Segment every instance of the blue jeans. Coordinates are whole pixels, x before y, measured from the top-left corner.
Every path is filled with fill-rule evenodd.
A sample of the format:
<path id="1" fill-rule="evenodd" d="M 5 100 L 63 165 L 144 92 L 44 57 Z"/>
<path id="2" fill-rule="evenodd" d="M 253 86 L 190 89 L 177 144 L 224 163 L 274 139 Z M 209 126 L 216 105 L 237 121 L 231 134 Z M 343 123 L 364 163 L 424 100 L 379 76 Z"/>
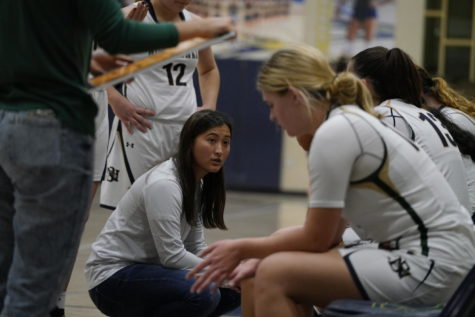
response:
<path id="1" fill-rule="evenodd" d="M 143 264 L 134 264 L 120 270 L 99 285 L 89 291 L 92 300 L 102 313 L 108 316 L 117 317 L 184 317 L 219 316 L 240 306 L 240 294 L 230 289 L 222 288 L 212 294 L 207 289 L 199 294 L 189 293 L 194 280 L 185 280 L 186 270 L 170 269 L 159 265 Z"/>
<path id="2" fill-rule="evenodd" d="M 37 110 L 16 112 L 0 110 L 0 317 L 44 317 L 48 315 L 63 284 L 73 265 L 84 224 L 85 214 L 89 204 L 92 180 L 92 161 L 93 137 L 76 133 L 63 127 L 50 110 Z"/>

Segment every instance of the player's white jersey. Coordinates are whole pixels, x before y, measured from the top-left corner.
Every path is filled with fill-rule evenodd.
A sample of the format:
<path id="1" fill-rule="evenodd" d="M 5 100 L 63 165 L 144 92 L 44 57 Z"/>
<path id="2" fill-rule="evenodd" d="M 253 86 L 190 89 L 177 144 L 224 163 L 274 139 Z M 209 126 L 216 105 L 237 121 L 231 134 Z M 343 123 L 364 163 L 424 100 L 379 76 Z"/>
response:
<path id="1" fill-rule="evenodd" d="M 457 109 L 449 107 L 444 107 L 439 110 L 449 119 L 459 127 L 464 130 L 469 132 L 475 136 L 475 119 L 469 115 Z M 463 155 L 462 157 L 465 168 L 465 170 L 467 181 L 470 199 L 472 206 L 472 210 L 475 214 L 475 164 L 472 160 L 470 156 Z"/>
<path id="2" fill-rule="evenodd" d="M 126 85 L 125 96 L 129 99 L 132 104 L 148 108 L 155 112 L 155 116 L 146 118 L 152 121 L 155 120 L 168 120 L 183 122 L 193 113 L 196 111 L 197 104 L 195 91 L 193 83 L 193 74 L 198 62 L 198 51 L 194 51 L 182 57 L 177 58 L 165 65 L 137 75 L 132 82 Z M 159 51 L 151 51 L 131 56 L 135 61 L 157 53 Z M 154 17 L 149 10 L 144 20 L 147 23 L 157 23 Z M 183 20 L 192 20 L 190 12 L 184 10 L 181 15 Z"/>
<path id="3" fill-rule="evenodd" d="M 403 137 L 376 118 L 355 106 L 343 106 L 331 111 L 329 118 L 317 131 L 312 142 L 309 154 L 310 189 L 309 200 L 309 208 L 342 208 L 342 215 L 362 239 L 375 240 L 384 248 L 406 250 L 412 254 L 431 257 L 442 263 L 453 265 L 455 260 L 466 259 L 468 263 L 456 263 L 465 270 L 473 265 L 475 257 L 475 230 L 469 213 L 460 203 L 440 171 L 420 146 Z"/>
<path id="4" fill-rule="evenodd" d="M 428 111 L 403 102 L 397 99 L 394 99 L 385 101 L 374 109 L 383 116 L 381 120 L 398 131 L 411 140 L 417 143 L 429 156 L 434 162 L 448 182 L 461 203 L 469 210 L 471 210 L 471 206 L 469 198 L 467 185 L 461 153 L 449 132 L 440 122 L 435 116 Z"/>
<path id="5" fill-rule="evenodd" d="M 176 58 L 165 65 L 137 75 L 131 83 L 125 85 L 124 94 L 132 104 L 154 110 L 155 116 L 145 118 L 150 121 L 152 128 L 144 133 L 137 131 L 131 134 L 121 126 L 117 117 L 114 119 L 111 148 L 108 154 L 104 181 L 101 186 L 101 206 L 113 210 L 134 181 L 153 166 L 168 159 L 176 153 L 180 132 L 184 123 L 197 109 L 197 103 L 193 80 L 193 75 L 198 62 L 198 51 L 194 51 L 184 56 Z M 152 23 L 157 23 L 155 18 L 152 14 L 153 10 L 149 10 L 143 22 Z M 131 56 L 136 60 L 144 58 L 157 52 L 147 52 Z M 180 15 L 182 19 L 187 20 L 193 19 L 191 13 L 185 10 Z"/>
<path id="6" fill-rule="evenodd" d="M 462 129 L 467 131 L 475 135 L 475 119 L 469 115 L 457 109 L 450 107 L 442 107 L 440 110 L 447 118 L 458 126 Z"/>

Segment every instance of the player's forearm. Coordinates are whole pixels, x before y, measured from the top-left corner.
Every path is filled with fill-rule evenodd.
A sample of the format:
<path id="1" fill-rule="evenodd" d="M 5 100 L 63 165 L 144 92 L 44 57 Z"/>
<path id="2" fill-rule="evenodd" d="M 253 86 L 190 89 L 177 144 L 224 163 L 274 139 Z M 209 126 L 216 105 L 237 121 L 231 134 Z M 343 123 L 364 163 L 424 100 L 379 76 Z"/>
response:
<path id="1" fill-rule="evenodd" d="M 219 92 L 220 84 L 220 75 L 218 69 L 214 67 L 214 69 L 205 73 L 200 75 L 199 77 L 200 91 L 204 108 L 212 110 L 216 110 L 217 101 Z"/>
<path id="2" fill-rule="evenodd" d="M 303 227 L 293 227 L 292 230 L 278 232 L 280 233 L 268 237 L 256 238 L 240 239 L 238 243 L 238 248 L 241 254 L 241 258 L 245 259 L 248 258 L 263 258 L 277 252 L 288 251 L 324 252 L 330 248 L 326 244 L 320 243 L 306 233 Z"/>
<path id="3" fill-rule="evenodd" d="M 111 106 L 114 111 L 114 114 L 116 111 L 118 106 L 122 105 L 121 100 L 126 98 L 120 94 L 114 87 L 108 87 L 107 90 L 108 98 L 108 102 Z"/>
<path id="4" fill-rule="evenodd" d="M 179 36 L 179 40 L 182 41 L 192 38 L 197 37 L 209 38 L 217 36 L 234 30 L 235 28 L 233 23 L 230 18 L 207 18 L 203 19 L 181 22 L 175 24 L 178 31 Z"/>
<path id="5" fill-rule="evenodd" d="M 339 225 L 332 243 L 332 246 L 330 247 L 336 247 L 341 244 L 342 240 L 342 237 L 345 230 L 348 226 L 348 222 L 342 218 L 341 219 Z"/>

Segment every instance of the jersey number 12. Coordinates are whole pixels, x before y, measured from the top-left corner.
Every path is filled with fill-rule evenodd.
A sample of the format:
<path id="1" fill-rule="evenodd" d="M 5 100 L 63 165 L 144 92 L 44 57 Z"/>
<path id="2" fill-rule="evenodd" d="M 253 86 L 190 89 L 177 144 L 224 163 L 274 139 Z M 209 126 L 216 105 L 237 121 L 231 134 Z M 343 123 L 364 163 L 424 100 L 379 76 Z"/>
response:
<path id="1" fill-rule="evenodd" d="M 186 86 L 186 82 L 182 82 L 182 79 L 186 68 L 186 64 L 180 63 L 176 64 L 171 63 L 164 65 L 162 68 L 166 70 L 169 83 L 172 86 Z M 177 73 L 175 78 L 174 73 Z"/>

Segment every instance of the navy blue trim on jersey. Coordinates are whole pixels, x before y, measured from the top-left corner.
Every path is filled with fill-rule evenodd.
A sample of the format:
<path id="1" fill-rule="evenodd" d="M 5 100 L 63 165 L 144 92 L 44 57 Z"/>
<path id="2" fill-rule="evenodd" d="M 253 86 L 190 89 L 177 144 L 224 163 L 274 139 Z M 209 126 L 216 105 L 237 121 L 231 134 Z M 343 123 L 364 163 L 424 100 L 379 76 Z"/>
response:
<path id="1" fill-rule="evenodd" d="M 126 170 L 127 174 L 132 185 L 135 181 L 135 179 L 131 170 L 130 164 L 129 164 L 126 151 L 122 133 L 122 127 L 121 122 L 122 124 L 121 120 L 118 125 L 117 131 L 119 132 L 119 137 L 121 144 L 124 159 L 124 163 Z"/>
<path id="2" fill-rule="evenodd" d="M 363 299 L 367 300 L 371 300 L 370 299 L 359 278 L 349 258 L 349 256 L 356 252 L 358 251 L 356 251 L 348 254 L 343 257 L 343 259 L 345 262 L 348 268 L 350 274 L 353 280 Z"/>
<path id="3" fill-rule="evenodd" d="M 418 289 L 417 288 L 423 284 L 427 279 L 432 271 L 435 265 L 435 261 L 434 260 L 430 260 L 431 264 L 427 273 L 423 279 L 417 286 L 414 290 L 414 291 Z"/>
<path id="4" fill-rule="evenodd" d="M 372 182 L 390 197 L 394 199 L 400 206 L 404 208 L 412 219 L 417 225 L 420 237 L 421 243 L 421 254 L 427 256 L 429 252 L 427 230 L 422 220 L 417 213 L 407 201 L 394 189 L 379 178 L 379 173 L 387 162 L 387 148 L 386 144 L 382 138 L 384 152 L 382 162 L 378 168 L 371 174 L 365 178 L 361 180 L 355 181 L 350 181 L 350 184 L 354 185 L 359 184 L 366 182 Z"/>
<path id="5" fill-rule="evenodd" d="M 112 210 L 112 211 L 116 209 L 116 207 L 111 206 L 103 204 L 98 205 L 102 208 L 110 210 Z"/>
<path id="6" fill-rule="evenodd" d="M 424 224 L 424 223 L 417 213 L 407 201 L 397 192 L 393 189 L 387 184 L 379 178 L 375 178 L 372 182 L 392 198 L 398 202 L 407 212 L 412 219 L 417 225 L 420 237 L 421 243 L 421 254 L 427 256 L 428 256 L 429 252 L 428 241 L 428 231 Z"/>
<path id="7" fill-rule="evenodd" d="M 400 114 L 397 110 L 390 106 L 385 106 L 389 108 L 390 108 L 390 115 L 385 117 L 392 118 L 393 118 L 393 126 L 396 127 L 396 118 L 401 118 L 406 124 L 409 128 L 411 132 L 410 140 L 415 141 L 415 133 L 412 127 L 406 119 L 405 117 Z M 394 113 L 395 112 L 399 115 L 395 115 Z"/>

